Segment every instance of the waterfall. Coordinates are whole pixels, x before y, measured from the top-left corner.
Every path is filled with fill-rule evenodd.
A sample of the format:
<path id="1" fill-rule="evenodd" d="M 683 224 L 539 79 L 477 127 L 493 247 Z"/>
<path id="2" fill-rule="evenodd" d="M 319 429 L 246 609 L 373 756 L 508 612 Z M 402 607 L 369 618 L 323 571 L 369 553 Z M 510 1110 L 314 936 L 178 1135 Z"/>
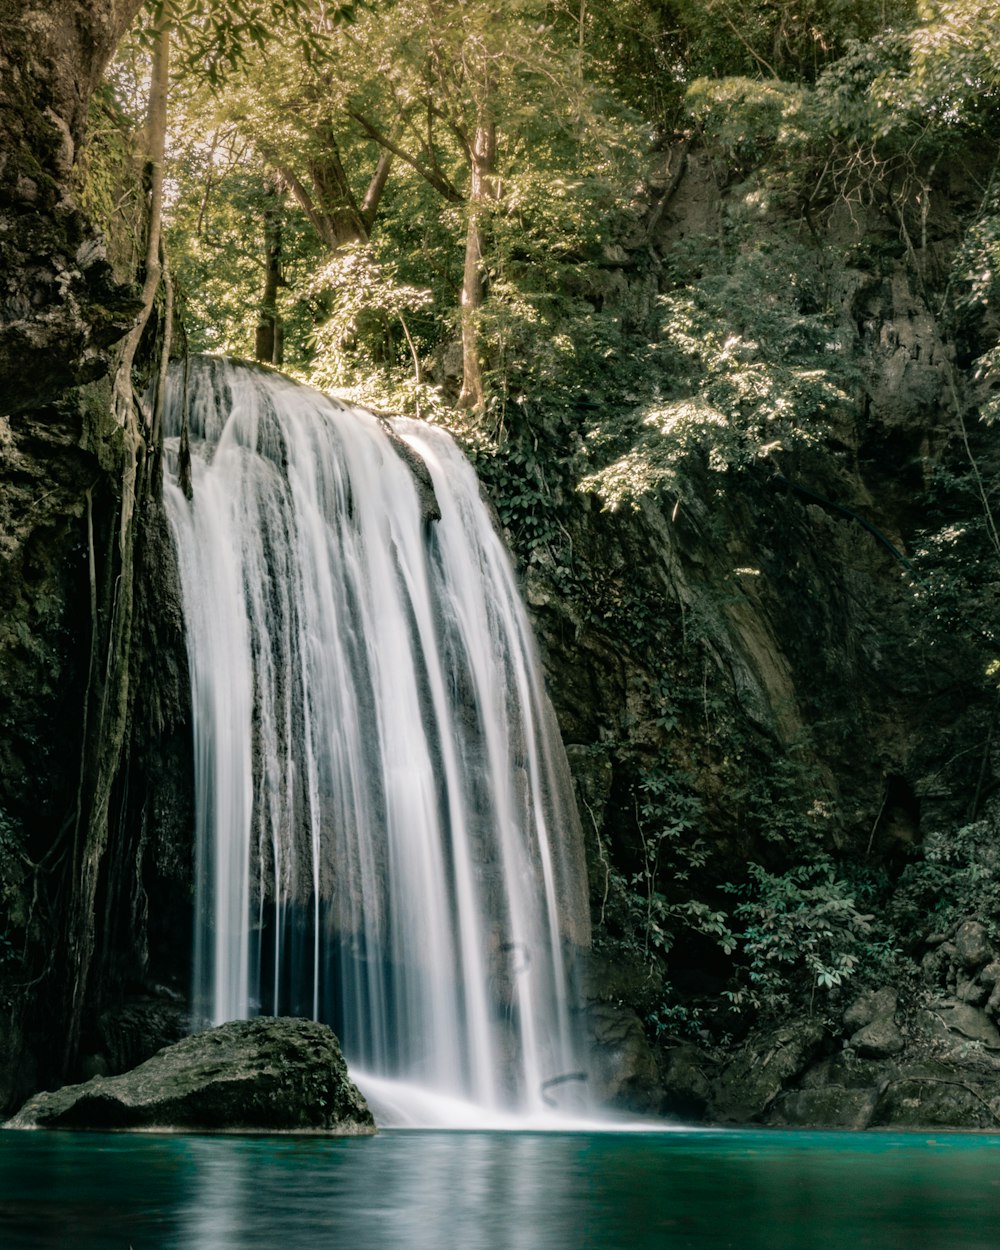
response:
<path id="1" fill-rule="evenodd" d="M 386 421 L 267 371 L 217 358 L 192 359 L 188 407 L 194 498 L 187 500 L 169 470 L 164 488 L 180 566 L 191 675 L 196 792 L 195 1014 L 207 1024 L 260 1013 L 309 1015 L 335 1027 L 351 1067 L 420 1091 L 423 1097 L 531 1114 L 558 1100 L 582 1069 L 574 1022 L 570 952 L 589 941 L 579 830 L 562 749 L 541 684 L 530 631 L 510 566 L 469 463 L 446 432 L 408 419 Z M 183 393 L 179 372 L 172 376 L 165 426 L 168 462 L 175 462 Z"/>

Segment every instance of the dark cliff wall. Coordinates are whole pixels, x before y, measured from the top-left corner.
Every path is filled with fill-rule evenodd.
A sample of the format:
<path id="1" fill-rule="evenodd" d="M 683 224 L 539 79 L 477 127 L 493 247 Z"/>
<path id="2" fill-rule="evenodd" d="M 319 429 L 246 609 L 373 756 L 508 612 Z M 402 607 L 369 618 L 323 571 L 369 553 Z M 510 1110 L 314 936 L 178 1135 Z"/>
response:
<path id="1" fill-rule="evenodd" d="M 58 0 L 54 3 L 34 3 L 30 0 L 4 0 L 0 7 L 0 274 L 0 413 L 5 414 L 57 398 L 70 385 L 102 376 L 108 369 L 107 348 L 123 335 L 135 306 L 134 291 L 113 280 L 100 237 L 78 207 L 77 161 L 84 138 L 90 98 L 115 45 L 141 6 L 141 0 Z"/>
<path id="2" fill-rule="evenodd" d="M 651 339 L 684 307 L 671 293 L 717 268 L 722 276 L 769 254 L 792 286 L 816 273 L 823 302 L 802 312 L 821 323 L 841 391 L 802 440 L 777 430 L 772 448 L 731 447 L 733 419 L 693 427 L 669 397 L 648 404 L 646 423 L 607 441 L 613 452 L 563 467 L 562 540 L 527 557 L 526 582 L 588 829 L 598 956 L 592 991 L 606 1050 L 632 1056 L 634 1076 L 610 1092 L 624 1102 L 726 1118 L 726 1100 L 690 1071 L 689 1047 L 699 1046 L 699 1072 L 719 1072 L 781 1019 L 801 1014 L 811 1041 L 785 1080 L 794 1083 L 811 1058 L 851 1042 L 842 1014 L 862 990 L 890 985 L 901 994 L 897 1019 L 916 1052 L 932 1045 L 914 1012 L 954 994 L 928 956 L 965 919 L 998 933 L 991 885 L 977 893 L 961 883 L 993 879 L 980 849 L 1000 832 L 991 620 L 996 552 L 970 538 L 989 529 L 975 475 L 994 481 L 999 459 L 989 429 L 979 421 L 973 360 L 990 336 L 981 326 L 959 339 L 941 308 L 970 209 L 969 169 L 937 168 L 922 242 L 915 245 L 885 204 L 831 206 L 819 235 L 756 176 L 736 176 L 695 147 L 643 253 L 630 255 L 620 272 L 623 317 L 657 289 L 671 311 L 645 324 Z M 729 379 L 761 375 L 764 312 L 785 297 L 754 288 L 733 294 Z M 780 1083 L 742 1105 L 735 1118 L 762 1115 Z M 813 384 L 815 367 L 805 358 L 795 385 Z M 968 1002 L 986 1003 L 986 982 L 968 991 Z M 644 1039 L 629 1021 L 634 1010 L 644 1024 Z"/>
<path id="3" fill-rule="evenodd" d="M 190 824 L 184 723 L 186 691 L 178 600 L 156 487 L 156 449 L 140 445 L 138 485 L 132 501 L 130 440 L 114 415 L 110 379 L 115 344 L 132 324 L 138 305 L 131 274 L 111 272 L 102 236 L 81 210 L 79 162 L 91 95 L 116 42 L 140 6 L 140 0 L 38 4 L 5 0 L 0 6 L 0 581 L 0 716 L 0 1107 L 11 1106 L 31 1088 L 79 1071 L 81 1053 L 102 1051 L 102 1062 L 135 1059 L 128 1051 L 150 1045 L 143 1022 L 131 1020 L 131 1042 L 106 1019 L 107 1009 L 148 986 L 149 977 L 184 976 L 187 926 L 178 940 L 170 922 L 187 907 L 191 863 L 169 832 Z M 150 889 L 177 900 L 148 914 Z"/>

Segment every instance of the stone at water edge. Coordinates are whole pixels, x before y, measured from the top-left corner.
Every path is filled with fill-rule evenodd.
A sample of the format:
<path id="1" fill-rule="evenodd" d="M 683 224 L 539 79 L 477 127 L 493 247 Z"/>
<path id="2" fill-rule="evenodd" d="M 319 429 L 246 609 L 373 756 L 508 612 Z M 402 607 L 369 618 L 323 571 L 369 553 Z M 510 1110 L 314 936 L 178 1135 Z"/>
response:
<path id="1" fill-rule="evenodd" d="M 190 1131 L 311 1132 L 348 1136 L 375 1133 L 374 1119 L 361 1093 L 350 1079 L 335 1035 L 327 1026 L 303 1019 L 261 1017 L 250 1021 L 233 1021 L 171 1044 L 131 1071 L 112 1078 L 97 1077 L 85 1083 L 33 1096 L 5 1126 L 9 1128 L 135 1129 L 173 1129 Z"/>
<path id="2" fill-rule="evenodd" d="M 850 1045 L 861 1055 L 868 1058 L 885 1058 L 899 1053 L 905 1048 L 905 1039 L 895 1020 L 898 998 L 896 990 L 887 986 L 876 991 L 870 990 L 863 992 L 845 1012 L 843 1018 L 845 1028 L 852 1030 Z"/>
<path id="3" fill-rule="evenodd" d="M 744 1124 L 760 1120 L 771 1105 L 813 1062 L 826 1044 L 824 1024 L 813 1018 L 801 1018 L 775 1029 L 751 1036 L 712 1084 L 710 1114 L 714 1122 Z"/>

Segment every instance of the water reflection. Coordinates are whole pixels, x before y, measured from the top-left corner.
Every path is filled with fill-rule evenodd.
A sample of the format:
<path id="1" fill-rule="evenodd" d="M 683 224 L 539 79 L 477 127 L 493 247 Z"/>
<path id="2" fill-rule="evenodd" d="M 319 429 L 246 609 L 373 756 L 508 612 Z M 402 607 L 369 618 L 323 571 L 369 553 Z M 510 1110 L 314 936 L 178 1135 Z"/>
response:
<path id="1" fill-rule="evenodd" d="M 7 1250 L 129 1250 L 296 1250 L 307 1247 L 346 1247 L 350 1250 L 634 1250 L 854 1250 L 995 1250 L 1000 1203 L 997 1137 L 683 1131 L 659 1134 L 577 1134 L 383 1132 L 377 1138 L 352 1140 L 0 1133 L 0 1244 Z"/>

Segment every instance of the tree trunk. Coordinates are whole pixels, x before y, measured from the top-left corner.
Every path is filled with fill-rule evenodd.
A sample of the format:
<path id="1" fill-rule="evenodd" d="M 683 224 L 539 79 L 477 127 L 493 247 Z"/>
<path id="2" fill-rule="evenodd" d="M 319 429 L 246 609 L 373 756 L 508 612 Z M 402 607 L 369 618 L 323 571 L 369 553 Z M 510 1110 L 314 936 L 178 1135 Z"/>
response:
<path id="1" fill-rule="evenodd" d="M 274 180 L 269 180 L 263 216 L 264 238 L 264 283 L 261 299 L 259 320 L 255 333 L 255 358 L 262 363 L 280 365 L 283 361 L 283 330 L 277 305 L 277 295 L 282 282 L 282 202 L 280 190 Z"/>
<path id="2" fill-rule="evenodd" d="M 479 117 L 471 152 L 471 175 L 461 307 L 463 375 L 462 387 L 457 403 L 459 407 L 481 413 L 485 405 L 485 395 L 479 351 L 478 314 L 485 300 L 485 285 L 483 269 L 483 239 L 484 225 L 496 199 L 496 129 L 494 121 L 483 111 Z"/>
<path id="3" fill-rule="evenodd" d="M 163 7 L 155 35 L 146 127 L 148 186 L 148 217 L 144 279 L 142 291 L 142 305 L 124 344 L 117 374 L 117 381 L 120 398 L 119 422 L 124 426 L 128 425 L 128 414 L 134 406 L 131 371 L 137 346 L 153 309 L 162 274 L 161 253 L 165 150 L 171 31 L 170 3 L 166 2 Z"/>

